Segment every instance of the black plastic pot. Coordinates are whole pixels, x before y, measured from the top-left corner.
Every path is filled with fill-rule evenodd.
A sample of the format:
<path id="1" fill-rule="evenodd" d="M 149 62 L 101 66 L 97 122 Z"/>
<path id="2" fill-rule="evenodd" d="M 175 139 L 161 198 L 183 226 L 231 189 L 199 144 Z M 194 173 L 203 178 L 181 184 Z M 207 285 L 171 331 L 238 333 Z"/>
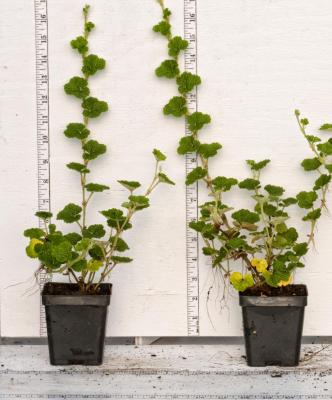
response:
<path id="1" fill-rule="evenodd" d="M 305 286 L 301 285 L 304 290 L 305 295 L 297 296 L 273 296 L 269 297 L 240 295 L 240 304 L 242 307 L 244 332 L 247 361 L 248 366 L 266 366 L 270 365 L 287 366 L 294 366 L 298 365 L 299 361 L 304 314 L 304 309 L 307 304 L 307 290 Z"/>
<path id="2" fill-rule="evenodd" d="M 103 354 L 107 313 L 107 308 L 110 302 L 111 288 L 111 284 L 101 284 L 99 294 L 83 294 L 78 291 L 77 285 L 50 282 L 45 284 L 42 294 L 42 301 L 45 306 L 48 338 L 50 361 L 52 365 L 101 365 L 103 358 Z"/>

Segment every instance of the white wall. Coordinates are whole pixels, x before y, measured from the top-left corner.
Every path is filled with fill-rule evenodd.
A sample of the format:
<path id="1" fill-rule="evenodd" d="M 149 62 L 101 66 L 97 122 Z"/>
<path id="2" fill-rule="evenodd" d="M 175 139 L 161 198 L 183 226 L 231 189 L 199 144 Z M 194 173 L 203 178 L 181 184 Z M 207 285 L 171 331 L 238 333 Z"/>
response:
<path id="1" fill-rule="evenodd" d="M 155 146 L 168 153 L 167 172 L 178 184 L 175 188 L 163 187 L 153 195 L 152 207 L 136 218 L 134 229 L 127 236 L 134 262 L 128 265 L 119 266 L 112 278 L 114 286 L 109 319 L 109 335 L 147 336 L 186 335 L 186 296 L 184 160 L 175 154 L 177 140 L 184 132 L 183 122 L 162 117 L 161 108 L 175 92 L 175 86 L 154 77 L 153 68 L 166 57 L 165 42 L 150 29 L 159 20 L 160 12 L 153 0 L 91 0 L 91 19 L 98 25 L 91 37 L 91 49 L 108 61 L 107 71 L 90 80 L 93 93 L 110 102 L 110 112 L 93 124 L 95 137 L 108 145 L 109 152 L 96 163 L 96 177 L 112 186 L 110 192 L 95 198 L 92 214 L 96 216 L 98 210 L 119 204 L 125 195 L 115 179 L 137 179 L 147 184 L 154 164 L 149 151 Z M 204 83 L 199 90 L 200 110 L 212 114 L 214 123 L 203 133 L 206 138 L 220 140 L 224 145 L 221 155 L 213 164 L 214 174 L 245 177 L 247 173 L 244 160 L 248 158 L 272 158 L 272 165 L 266 170 L 265 179 L 288 187 L 290 195 L 310 187 L 312 179 L 302 172 L 298 162 L 311 155 L 299 133 L 292 112 L 297 107 L 310 119 L 313 134 L 321 122 L 332 121 L 332 61 L 332 3 L 328 0 L 249 0 L 198 0 L 198 66 Z M 0 18 L 1 123 L 0 140 L 2 145 L 1 170 L 1 256 L 0 260 L 1 296 L 1 336 L 39 336 L 39 293 L 25 294 L 26 290 L 33 284 L 32 276 L 37 264 L 26 258 L 24 251 L 26 241 L 20 232 L 37 222 L 33 215 L 37 205 L 34 34 L 33 2 L 14 0 L 3 3 Z M 65 138 L 62 132 L 65 125 L 79 116 L 79 103 L 63 94 L 62 84 L 79 72 L 80 60 L 67 43 L 81 31 L 80 9 L 85 2 L 78 0 L 49 0 L 51 195 L 53 212 L 79 197 L 77 177 L 64 165 L 80 156 L 78 146 Z M 308 283 L 310 294 L 305 327 L 306 335 L 332 335 L 332 320 L 329 316 L 332 298 L 331 239 L 331 219 L 327 214 L 317 230 L 317 249 L 306 258 L 307 269 L 297 275 L 297 281 Z M 200 257 L 201 306 L 200 325 L 202 335 L 241 335 L 240 311 L 235 293 L 230 293 L 227 308 L 220 309 L 218 297 L 218 276 L 214 278 L 205 256 Z M 174 13 L 175 33 L 183 34 L 183 1 L 167 0 Z M 241 204 L 238 192 L 229 197 L 228 203 Z M 206 301 L 208 289 L 212 286 L 210 301 Z"/>

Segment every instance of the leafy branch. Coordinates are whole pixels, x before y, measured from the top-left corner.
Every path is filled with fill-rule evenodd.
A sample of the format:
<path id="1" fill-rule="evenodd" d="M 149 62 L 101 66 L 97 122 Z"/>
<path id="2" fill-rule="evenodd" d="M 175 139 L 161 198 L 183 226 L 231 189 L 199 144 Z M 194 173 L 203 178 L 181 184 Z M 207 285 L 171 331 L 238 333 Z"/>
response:
<path id="1" fill-rule="evenodd" d="M 209 160 L 217 155 L 222 146 L 219 142 L 201 143 L 199 132 L 212 121 L 210 115 L 198 111 L 189 113 L 187 95 L 202 83 L 201 76 L 180 70 L 179 55 L 188 48 L 188 42 L 179 36 L 173 36 L 170 20 L 171 12 L 164 4 L 164 0 L 156 0 L 161 7 L 162 15 L 161 21 L 153 27 L 153 31 L 165 37 L 167 41 L 168 57 L 155 70 L 156 77 L 173 80 L 177 83 L 178 94 L 163 107 L 163 113 L 177 118 L 184 117 L 190 134 L 180 138 L 177 152 L 181 155 L 197 153 L 199 165 L 186 176 L 186 184 L 191 185 L 199 181 L 204 182 L 212 200 L 200 205 L 200 218 L 190 222 L 189 226 L 200 234 L 204 243 L 203 254 L 211 258 L 213 268 L 219 268 L 230 281 L 234 288 L 241 291 L 253 286 L 263 287 L 267 285 L 274 287 L 288 285 L 291 281 L 293 271 L 304 266 L 300 259 L 308 252 L 308 247 L 313 241 L 315 228 L 322 211 L 326 206 L 326 196 L 331 178 L 332 165 L 328 163 L 327 157 L 332 154 L 332 144 L 331 139 L 324 143 L 319 143 L 320 139 L 306 134 L 305 127 L 308 123 L 306 119 L 299 119 L 299 111 L 296 114 L 300 128 L 316 157 L 302 161 L 302 166 L 306 171 L 317 170 L 320 176 L 315 182 L 313 190 L 309 192 L 302 191 L 295 197 L 284 197 L 285 188 L 271 184 L 263 185 L 261 181 L 261 172 L 271 161 L 266 159 L 261 161 L 247 160 L 247 164 L 251 171 L 251 176 L 239 182 L 236 178 L 222 176 L 212 177 L 209 168 Z M 287 224 L 290 218 L 287 208 L 294 205 L 309 211 L 302 219 L 310 222 L 310 231 L 307 242 L 300 242 L 297 230 Z M 236 210 L 224 203 L 225 194 L 236 187 L 247 191 L 254 202 L 252 208 Z M 229 268 L 229 260 L 242 260 L 248 273 L 231 272 Z M 325 124 L 321 129 L 332 130 L 332 124 Z M 315 203 L 319 198 L 320 204 Z"/>
<path id="2" fill-rule="evenodd" d="M 91 138 L 91 132 L 89 126 L 90 119 L 96 118 L 108 111 L 108 103 L 91 96 L 89 84 L 89 78 L 105 68 L 107 61 L 94 54 L 89 54 L 89 37 L 95 26 L 88 18 L 90 6 L 86 5 L 83 9 L 83 33 L 71 41 L 71 47 L 78 52 L 82 59 L 81 76 L 73 76 L 64 86 L 65 93 L 75 97 L 81 101 L 82 117 L 81 122 L 72 122 L 68 124 L 64 132 L 67 138 L 79 141 L 82 153 L 80 162 L 73 161 L 67 164 L 68 168 L 79 174 L 82 199 L 80 205 L 72 203 L 67 204 L 57 215 L 56 219 L 68 224 L 76 224 L 79 228 L 79 232 L 75 231 L 65 234 L 57 229 L 56 225 L 49 223 L 53 213 L 45 212 L 37 212 L 36 216 L 44 221 L 44 229 L 32 228 L 25 230 L 24 235 L 30 239 L 29 244 L 26 249 L 27 255 L 32 258 L 38 258 L 41 264 L 40 268 L 45 270 L 49 273 L 58 273 L 67 275 L 77 283 L 82 292 L 91 293 L 97 292 L 100 286 L 118 264 L 131 262 L 132 258 L 121 255 L 130 248 L 122 237 L 125 231 L 132 227 L 131 221 L 135 213 L 149 207 L 150 196 L 154 189 L 161 183 L 175 185 L 162 171 L 160 164 L 167 158 L 160 150 L 154 149 L 153 153 L 156 163 L 153 179 L 143 195 L 137 195 L 135 191 L 142 186 L 138 181 L 119 180 L 118 183 L 129 192 L 127 200 L 122 205 L 122 209 L 114 208 L 99 212 L 106 218 L 106 226 L 102 224 L 87 225 L 87 208 L 93 196 L 109 189 L 107 185 L 88 181 L 92 161 L 105 154 L 107 149 L 105 145 Z"/>

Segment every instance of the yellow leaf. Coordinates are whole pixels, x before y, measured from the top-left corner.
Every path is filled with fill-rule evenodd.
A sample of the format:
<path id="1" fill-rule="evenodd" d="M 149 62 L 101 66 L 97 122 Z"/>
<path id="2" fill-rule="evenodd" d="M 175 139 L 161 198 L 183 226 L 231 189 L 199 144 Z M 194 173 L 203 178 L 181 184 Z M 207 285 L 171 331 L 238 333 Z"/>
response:
<path id="1" fill-rule="evenodd" d="M 44 243 L 40 240 L 35 238 L 32 238 L 30 241 L 29 245 L 26 248 L 26 254 L 31 258 L 37 258 L 38 256 L 38 255 L 35 250 L 35 246 L 38 244 L 42 244 Z"/>

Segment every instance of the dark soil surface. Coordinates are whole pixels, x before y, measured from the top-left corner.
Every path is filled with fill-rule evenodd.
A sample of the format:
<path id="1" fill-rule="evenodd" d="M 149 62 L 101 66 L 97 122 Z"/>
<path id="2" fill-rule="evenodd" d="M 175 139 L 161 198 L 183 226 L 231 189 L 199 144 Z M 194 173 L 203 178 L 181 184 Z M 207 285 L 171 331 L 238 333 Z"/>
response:
<path id="1" fill-rule="evenodd" d="M 257 286 L 249 288 L 245 291 L 240 294 L 246 296 L 266 296 L 270 297 L 283 296 L 307 296 L 307 289 L 305 285 L 299 285 L 289 285 L 281 287 L 276 288 L 265 285 Z"/>
<path id="2" fill-rule="evenodd" d="M 43 294 L 46 295 L 63 295 L 67 296 L 90 295 L 109 295 L 111 292 L 111 284 L 101 284 L 99 288 L 97 293 L 89 293 L 81 292 L 77 284 L 61 283 L 49 282 L 44 285 Z"/>

